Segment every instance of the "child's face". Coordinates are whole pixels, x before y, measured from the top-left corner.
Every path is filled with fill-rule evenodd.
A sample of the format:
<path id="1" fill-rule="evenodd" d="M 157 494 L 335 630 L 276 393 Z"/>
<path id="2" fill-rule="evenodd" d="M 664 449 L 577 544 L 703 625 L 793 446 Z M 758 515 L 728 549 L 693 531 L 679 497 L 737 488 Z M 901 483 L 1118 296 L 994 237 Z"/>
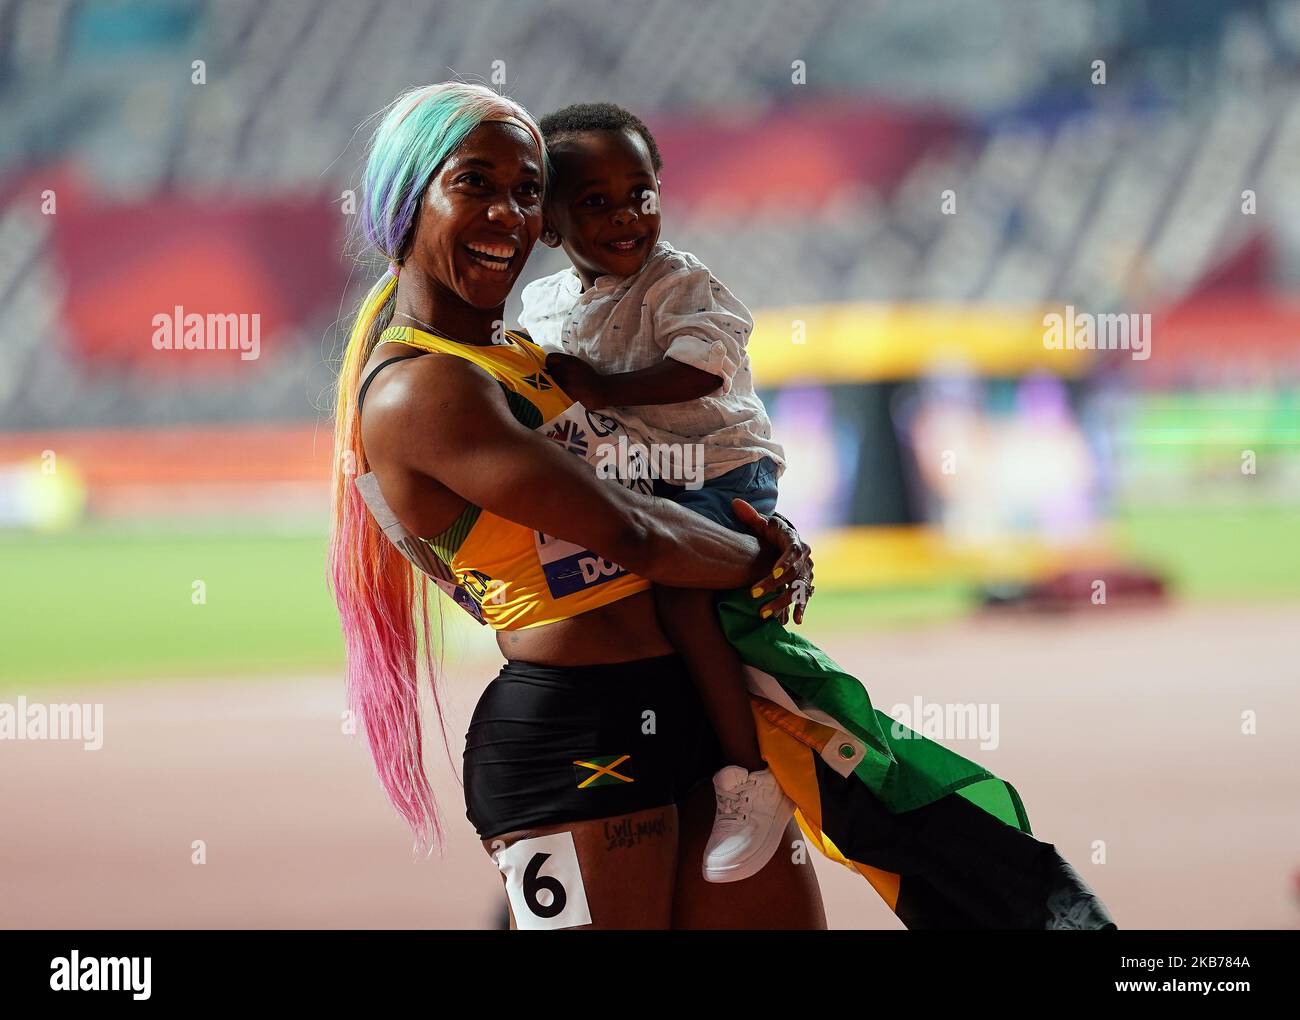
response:
<path id="1" fill-rule="evenodd" d="M 547 197 L 547 223 L 559 239 L 586 287 L 602 275 L 627 276 L 639 271 L 658 239 L 660 230 L 659 187 L 648 148 L 638 133 L 629 129 L 621 131 L 590 131 L 561 138 L 547 147 L 555 169 L 556 187 Z"/>

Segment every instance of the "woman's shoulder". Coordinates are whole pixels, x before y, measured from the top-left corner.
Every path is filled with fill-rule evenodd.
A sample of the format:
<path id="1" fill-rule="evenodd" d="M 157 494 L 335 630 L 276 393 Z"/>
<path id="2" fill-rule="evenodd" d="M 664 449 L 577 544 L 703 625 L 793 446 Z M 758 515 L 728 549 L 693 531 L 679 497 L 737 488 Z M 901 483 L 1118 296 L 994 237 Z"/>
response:
<path id="1" fill-rule="evenodd" d="M 498 389 L 491 374 L 471 361 L 446 352 L 430 351 L 403 359 L 403 363 L 391 366 L 377 377 L 366 400 L 367 417 L 371 422 L 409 420 L 409 416 L 425 418 L 431 415 L 439 417 L 447 413 L 458 413 L 464 404 L 480 402 L 486 397 L 498 397 Z"/>

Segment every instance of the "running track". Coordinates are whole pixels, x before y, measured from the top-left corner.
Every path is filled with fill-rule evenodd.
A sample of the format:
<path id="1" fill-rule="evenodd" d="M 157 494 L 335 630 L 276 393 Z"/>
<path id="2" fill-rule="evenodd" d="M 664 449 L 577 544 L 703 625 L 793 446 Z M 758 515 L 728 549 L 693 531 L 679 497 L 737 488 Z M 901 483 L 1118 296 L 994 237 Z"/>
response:
<path id="1" fill-rule="evenodd" d="M 1122 928 L 1300 927 L 1294 876 L 1300 865 L 1300 669 L 1295 606 L 1199 607 L 1109 612 L 1103 607 L 1068 618 L 981 618 L 941 627 L 816 636 L 830 653 L 864 677 L 882 709 L 921 695 L 926 701 L 998 704 L 1000 745 L 985 753 L 972 741 L 952 744 L 1018 785 L 1039 838 L 1055 843 L 1106 899 Z M 495 926 L 501 901 L 499 879 L 464 818 L 460 792 L 436 738 L 426 752 L 451 836 L 446 858 L 413 861 L 404 828 L 384 803 L 360 738 L 342 735 L 338 676 L 291 679 L 185 682 L 50 692 L 5 691 L 0 698 L 104 702 L 106 742 L 98 753 L 61 743 L 0 742 L 0 927 L 358 927 L 471 928 Z M 832 928 L 899 927 L 868 886 L 844 869 L 816 859 Z M 481 650 L 450 657 L 454 736 L 459 741 L 479 689 L 495 668 Z M 1257 713 L 1258 735 L 1239 733 L 1243 709 Z M 192 841 L 206 841 L 207 864 L 191 864 Z M 1107 863 L 1090 862 L 1094 840 L 1105 840 Z"/>

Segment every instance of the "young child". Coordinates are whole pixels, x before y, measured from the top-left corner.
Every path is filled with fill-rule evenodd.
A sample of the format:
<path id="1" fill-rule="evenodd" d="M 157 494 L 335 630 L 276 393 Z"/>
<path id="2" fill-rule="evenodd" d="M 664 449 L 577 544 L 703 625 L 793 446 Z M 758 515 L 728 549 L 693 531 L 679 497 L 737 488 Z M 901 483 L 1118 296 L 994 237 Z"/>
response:
<path id="1" fill-rule="evenodd" d="M 743 530 L 732 513 L 731 499 L 741 497 L 766 514 L 775 508 L 778 478 L 785 466 L 782 448 L 771 439 L 770 421 L 753 388 L 746 349 L 753 322 L 747 310 L 695 257 L 660 241 L 659 185 L 660 155 L 651 133 L 636 116 L 610 103 L 573 105 L 541 119 L 554 174 L 547 198 L 543 243 L 564 249 L 573 267 L 526 286 L 521 322 L 535 342 L 548 349 L 547 371 L 565 391 L 589 409 L 612 408 L 638 419 L 652 444 L 666 444 L 688 465 L 697 450 L 703 454 L 702 473 L 655 481 L 655 492 L 734 530 Z M 657 609 L 668 636 L 685 658 L 729 764 L 713 776 L 717 808 L 703 866 L 704 878 L 716 882 L 738 881 L 756 874 L 774 854 L 793 809 L 760 755 L 741 660 L 721 632 L 711 591 L 656 588 Z"/>

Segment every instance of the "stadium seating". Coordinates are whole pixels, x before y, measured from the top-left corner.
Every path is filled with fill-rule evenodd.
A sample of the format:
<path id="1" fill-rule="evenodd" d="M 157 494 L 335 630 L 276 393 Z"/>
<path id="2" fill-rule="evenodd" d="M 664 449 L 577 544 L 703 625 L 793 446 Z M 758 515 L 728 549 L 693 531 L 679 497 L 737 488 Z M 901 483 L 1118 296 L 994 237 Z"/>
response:
<path id="1" fill-rule="evenodd" d="M 0 4 L 0 295 L 7 313 L 1 319 L 0 428 L 315 417 L 340 319 L 354 303 L 366 272 L 355 272 L 348 292 L 321 292 L 264 365 L 236 381 L 199 374 L 159 389 L 127 367 L 82 360 L 63 327 L 68 271 L 55 240 L 68 221 L 39 214 L 39 194 L 53 181 L 141 209 L 166 196 L 211 203 L 315 201 L 343 250 L 354 222 L 339 212 L 340 195 L 356 184 L 367 116 L 407 85 L 457 75 L 487 81 L 503 69 L 504 89 L 538 112 L 578 99 L 604 98 L 636 108 L 666 139 L 666 238 L 700 255 L 740 297 L 756 307 L 843 301 L 1058 303 L 1133 310 L 1179 301 L 1240 247 L 1265 236 L 1274 282 L 1300 276 L 1300 91 L 1294 71 L 1300 36 L 1294 1 L 1233 14 L 1216 4 L 1190 3 L 1176 26 L 1127 5 L 1051 2 L 956 3 L 942 20 L 902 2 L 865 5 L 844 0 L 723 0 L 705 5 L 665 0 L 609 7 L 601 19 L 585 19 L 582 0 L 536 6 L 493 0 L 472 4 L 414 4 L 392 0 L 267 4 L 254 0 L 14 3 Z M 757 154 L 742 164 L 770 201 L 728 201 L 737 162 L 709 149 L 724 142 Z M 524 280 L 563 266 L 561 255 L 538 250 Z M 1025 59 L 991 64 L 986 54 L 1012 37 Z M 804 127 L 783 149 L 771 143 L 782 116 Z M 1099 54 L 1108 59 L 1108 85 L 1091 85 L 1088 67 Z M 807 85 L 791 83 L 791 59 L 807 61 Z M 202 60 L 205 83 L 174 88 Z M 1207 50 L 1225 18 L 1232 18 L 1224 47 Z M 1257 193 L 1257 214 L 1242 215 L 1244 189 Z M 944 215 L 940 195 L 953 191 L 958 214 Z M 1113 43 L 1143 37 L 1140 57 Z"/>

